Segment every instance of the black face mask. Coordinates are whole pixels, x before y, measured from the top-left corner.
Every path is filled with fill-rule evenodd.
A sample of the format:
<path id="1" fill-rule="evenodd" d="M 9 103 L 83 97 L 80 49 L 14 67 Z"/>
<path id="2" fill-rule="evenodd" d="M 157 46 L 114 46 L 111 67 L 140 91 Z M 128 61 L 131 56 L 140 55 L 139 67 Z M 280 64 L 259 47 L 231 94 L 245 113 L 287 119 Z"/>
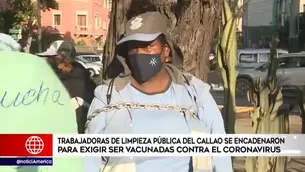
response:
<path id="1" fill-rule="evenodd" d="M 128 55 L 128 65 L 131 71 L 132 75 L 136 81 L 140 84 L 142 84 L 149 80 L 153 77 L 159 73 L 162 68 L 163 64 L 162 63 L 160 54 L 130 54 L 132 55 Z"/>

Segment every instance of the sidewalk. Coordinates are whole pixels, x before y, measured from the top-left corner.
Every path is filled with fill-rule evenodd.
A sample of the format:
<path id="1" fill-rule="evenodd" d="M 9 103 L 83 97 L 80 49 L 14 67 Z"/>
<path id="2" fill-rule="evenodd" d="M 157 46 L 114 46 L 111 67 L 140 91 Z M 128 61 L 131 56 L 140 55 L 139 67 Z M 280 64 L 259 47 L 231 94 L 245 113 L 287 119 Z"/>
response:
<path id="1" fill-rule="evenodd" d="M 253 111 L 253 107 L 249 106 L 236 106 L 236 113 L 240 114 L 245 113 L 246 113 L 246 116 L 252 109 Z M 218 108 L 221 109 L 223 108 L 223 105 L 218 105 Z"/>
<path id="2" fill-rule="evenodd" d="M 236 125 L 235 129 L 237 134 L 243 134 L 252 133 L 251 120 L 250 116 L 246 113 L 241 113 L 236 116 Z M 290 163 L 289 161 L 288 166 L 286 172 L 305 172 L 305 157 L 301 158 L 296 158 L 290 159 Z M 294 115 L 290 115 L 289 120 L 290 118 L 290 133 L 300 133 L 301 129 L 301 120 L 300 116 Z M 246 172 L 245 168 L 244 170 L 245 158 L 243 157 L 239 157 L 234 159 L 234 171 L 237 172 Z"/>

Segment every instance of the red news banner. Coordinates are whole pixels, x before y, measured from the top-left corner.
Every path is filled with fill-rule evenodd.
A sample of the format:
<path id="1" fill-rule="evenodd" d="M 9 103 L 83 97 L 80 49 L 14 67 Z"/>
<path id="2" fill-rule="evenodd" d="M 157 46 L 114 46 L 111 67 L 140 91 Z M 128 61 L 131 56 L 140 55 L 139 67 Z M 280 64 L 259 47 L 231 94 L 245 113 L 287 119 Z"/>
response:
<path id="1" fill-rule="evenodd" d="M 53 148 L 52 144 L 53 140 L 52 134 L 34 134 L 36 135 L 30 134 L 0 134 L 0 166 L 12 165 L 33 166 L 41 165 L 46 166 L 52 166 L 53 162 L 52 156 L 53 154 Z"/>
<path id="2" fill-rule="evenodd" d="M 53 139 L 52 134 L 40 134 L 36 135 L 30 134 L 0 134 L 0 157 L 15 156 L 46 157 L 51 157 L 53 154 L 53 146 L 52 148 Z"/>

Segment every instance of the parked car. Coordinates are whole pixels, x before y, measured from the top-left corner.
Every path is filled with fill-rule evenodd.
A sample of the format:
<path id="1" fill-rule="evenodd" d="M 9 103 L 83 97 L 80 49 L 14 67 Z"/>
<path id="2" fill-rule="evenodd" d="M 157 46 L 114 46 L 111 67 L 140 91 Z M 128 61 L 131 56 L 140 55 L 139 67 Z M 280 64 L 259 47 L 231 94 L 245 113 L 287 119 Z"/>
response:
<path id="1" fill-rule="evenodd" d="M 301 53 L 292 53 L 283 55 L 279 57 L 279 67 L 276 73 L 278 78 L 278 84 L 281 86 L 301 86 L 305 85 L 305 53 L 303 52 Z M 268 69 L 269 65 L 269 61 L 257 67 L 248 69 L 239 69 L 236 86 L 237 92 L 237 93 L 244 94 L 248 91 L 251 85 L 254 78 L 259 78 L 257 77 L 266 78 L 267 76 Z"/>
<path id="2" fill-rule="evenodd" d="M 91 63 L 95 63 L 102 64 L 102 55 L 90 52 L 89 53 L 85 52 L 81 52 L 83 53 L 77 53 L 77 58 L 82 59 L 86 61 Z"/>
<path id="3" fill-rule="evenodd" d="M 266 49 L 239 49 L 237 53 L 237 65 L 238 69 L 240 69 L 245 68 L 245 69 L 258 67 L 259 66 L 267 62 L 268 62 L 270 54 L 270 49 L 264 48 Z M 280 49 L 278 49 L 277 52 L 278 53 L 277 56 L 282 56 L 280 55 L 288 54 L 288 51 Z"/>
<path id="4" fill-rule="evenodd" d="M 98 54 L 92 53 L 78 53 L 76 57 L 76 62 L 77 62 L 84 66 L 90 73 L 90 77 L 93 77 L 99 75 L 100 71 L 102 67 L 102 56 Z"/>

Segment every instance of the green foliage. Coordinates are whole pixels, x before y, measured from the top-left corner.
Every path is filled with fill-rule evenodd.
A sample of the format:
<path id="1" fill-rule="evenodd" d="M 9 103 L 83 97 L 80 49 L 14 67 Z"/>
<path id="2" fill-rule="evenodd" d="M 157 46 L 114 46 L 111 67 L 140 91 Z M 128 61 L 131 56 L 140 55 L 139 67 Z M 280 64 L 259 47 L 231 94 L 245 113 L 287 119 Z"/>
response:
<path id="1" fill-rule="evenodd" d="M 76 42 L 76 46 L 83 47 L 87 45 L 87 43 L 83 40 L 78 41 Z"/>
<path id="2" fill-rule="evenodd" d="M 42 10 L 47 11 L 45 10 L 58 9 L 59 7 L 59 5 L 57 1 L 55 0 L 43 0 L 42 4 L 41 2 L 42 6 Z"/>
<path id="3" fill-rule="evenodd" d="M 14 16 L 13 21 L 14 19 L 13 25 L 15 28 L 19 28 L 22 27 L 26 29 L 27 29 L 28 22 L 35 22 L 36 19 L 37 21 L 38 13 L 38 9 L 37 1 L 27 0 L 7 0 L 8 5 L 9 3 L 10 8 L 9 12 L 15 13 L 14 14 Z M 43 2 L 41 5 L 41 9 L 45 11 L 47 10 L 54 9 L 58 9 L 58 2 L 55 0 L 43 0 Z"/>
<path id="4" fill-rule="evenodd" d="M 14 23 L 15 23 L 14 15 L 16 14 L 11 11 L 6 11 L 4 12 L 0 12 L 0 28 L 1 32 L 6 33 L 8 33 L 10 28 L 12 28 Z"/>

